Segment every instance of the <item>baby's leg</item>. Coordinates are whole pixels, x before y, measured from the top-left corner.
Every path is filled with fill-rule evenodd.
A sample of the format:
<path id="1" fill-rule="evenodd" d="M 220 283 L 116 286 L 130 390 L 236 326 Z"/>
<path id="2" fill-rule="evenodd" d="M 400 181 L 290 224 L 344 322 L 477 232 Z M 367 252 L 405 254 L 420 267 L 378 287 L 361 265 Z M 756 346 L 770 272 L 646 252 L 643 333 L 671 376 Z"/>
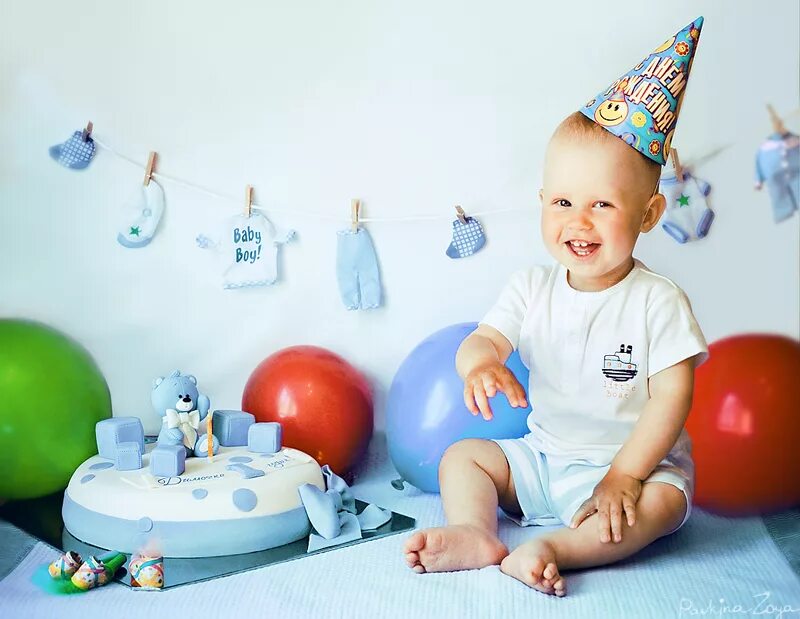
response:
<path id="1" fill-rule="evenodd" d="M 635 524 L 629 527 L 626 518 L 622 517 L 622 538 L 620 542 L 601 542 L 598 525 L 599 515 L 596 513 L 584 519 L 576 529 L 562 528 L 540 536 L 518 547 L 502 561 L 501 570 L 527 584 L 545 592 L 564 596 L 566 589 L 558 570 L 589 567 L 612 563 L 631 556 L 660 537 L 674 530 L 682 521 L 687 508 L 686 499 L 682 491 L 671 484 L 653 481 L 644 484 L 636 507 Z M 544 567 L 551 563 L 558 568 L 551 566 L 546 571 Z"/>
<path id="2" fill-rule="evenodd" d="M 497 512 L 498 502 L 505 510 L 520 513 L 508 462 L 501 448 L 492 441 L 477 439 L 465 439 L 449 447 L 443 456 L 439 469 L 440 491 L 448 526 L 415 532 L 406 542 L 404 548 L 407 564 L 418 573 L 472 569 L 499 564 L 508 553 L 507 547 L 497 538 Z"/>

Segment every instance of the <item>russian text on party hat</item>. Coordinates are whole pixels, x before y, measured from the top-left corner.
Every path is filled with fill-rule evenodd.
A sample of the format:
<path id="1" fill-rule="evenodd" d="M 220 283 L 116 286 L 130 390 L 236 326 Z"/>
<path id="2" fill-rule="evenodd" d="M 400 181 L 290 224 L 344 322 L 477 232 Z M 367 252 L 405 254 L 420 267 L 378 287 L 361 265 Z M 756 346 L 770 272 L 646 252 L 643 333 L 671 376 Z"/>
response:
<path id="1" fill-rule="evenodd" d="M 613 82 L 609 87 L 587 102 L 580 112 L 649 158 L 662 165 L 666 163 L 703 23 L 703 18 L 699 17 L 655 49 L 636 66 Z"/>

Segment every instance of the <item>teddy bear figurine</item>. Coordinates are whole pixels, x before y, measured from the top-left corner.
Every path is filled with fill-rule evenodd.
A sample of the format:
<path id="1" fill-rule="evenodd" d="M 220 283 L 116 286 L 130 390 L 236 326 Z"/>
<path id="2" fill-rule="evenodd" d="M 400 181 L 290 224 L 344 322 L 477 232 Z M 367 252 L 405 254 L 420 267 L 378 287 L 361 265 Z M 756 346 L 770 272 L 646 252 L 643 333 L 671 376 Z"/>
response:
<path id="1" fill-rule="evenodd" d="M 155 410 L 162 418 L 162 426 L 156 443 L 166 445 L 178 445 L 183 444 L 187 451 L 187 456 L 198 455 L 207 455 L 207 439 L 204 428 L 201 424 L 209 413 L 210 401 L 206 395 L 200 394 L 197 388 L 197 379 L 192 375 L 183 375 L 177 370 L 166 377 L 159 377 L 154 380 L 151 401 Z M 213 436 L 213 454 L 218 453 L 219 445 L 218 438 Z"/>

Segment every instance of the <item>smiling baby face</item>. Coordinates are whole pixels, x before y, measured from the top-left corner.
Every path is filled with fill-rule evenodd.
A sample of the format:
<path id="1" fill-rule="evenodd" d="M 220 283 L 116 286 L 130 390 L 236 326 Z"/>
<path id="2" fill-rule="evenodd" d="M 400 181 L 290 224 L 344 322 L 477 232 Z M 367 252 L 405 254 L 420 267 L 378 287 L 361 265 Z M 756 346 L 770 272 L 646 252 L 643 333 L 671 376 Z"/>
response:
<path id="1" fill-rule="evenodd" d="M 552 137 L 547 149 L 542 190 L 540 196 L 542 203 L 541 229 L 544 242 L 551 255 L 568 269 L 570 285 L 581 290 L 601 290 L 621 280 L 633 266 L 632 253 L 639 234 L 650 230 L 656 225 L 665 207 L 664 196 L 655 192 L 662 167 L 647 159 L 621 140 L 587 118 L 577 111 L 562 123 Z"/>

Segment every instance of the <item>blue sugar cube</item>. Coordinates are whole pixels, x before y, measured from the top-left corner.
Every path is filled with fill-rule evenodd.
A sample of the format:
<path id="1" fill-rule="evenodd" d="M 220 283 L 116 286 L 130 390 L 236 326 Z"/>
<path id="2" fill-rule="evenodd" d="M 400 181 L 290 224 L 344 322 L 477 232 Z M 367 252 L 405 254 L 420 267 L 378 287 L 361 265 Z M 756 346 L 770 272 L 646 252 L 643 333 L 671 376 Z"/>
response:
<path id="1" fill-rule="evenodd" d="M 138 417 L 115 417 L 103 420 L 96 424 L 96 438 L 99 456 L 116 462 L 116 453 L 118 444 L 124 442 L 135 442 L 139 445 L 140 453 L 144 453 L 144 433 L 141 421 Z"/>
<path id="2" fill-rule="evenodd" d="M 248 444 L 248 430 L 255 422 L 255 418 L 252 414 L 238 410 L 217 410 L 213 412 L 212 426 L 213 428 L 213 433 L 217 438 L 221 446 L 244 446 Z"/>
<path id="3" fill-rule="evenodd" d="M 182 445 L 158 445 L 150 454 L 150 468 L 151 474 L 157 477 L 176 477 L 182 474 L 185 470 L 186 448 Z"/>
<path id="4" fill-rule="evenodd" d="M 249 451 L 260 453 L 277 453 L 281 448 L 281 424 L 277 422 L 259 422 L 250 426 L 248 433 L 248 438 L 247 443 Z"/>
<path id="5" fill-rule="evenodd" d="M 132 441 L 127 442 L 122 442 L 117 445 L 115 464 L 117 470 L 124 471 L 142 469 L 142 454 L 139 443 Z"/>

